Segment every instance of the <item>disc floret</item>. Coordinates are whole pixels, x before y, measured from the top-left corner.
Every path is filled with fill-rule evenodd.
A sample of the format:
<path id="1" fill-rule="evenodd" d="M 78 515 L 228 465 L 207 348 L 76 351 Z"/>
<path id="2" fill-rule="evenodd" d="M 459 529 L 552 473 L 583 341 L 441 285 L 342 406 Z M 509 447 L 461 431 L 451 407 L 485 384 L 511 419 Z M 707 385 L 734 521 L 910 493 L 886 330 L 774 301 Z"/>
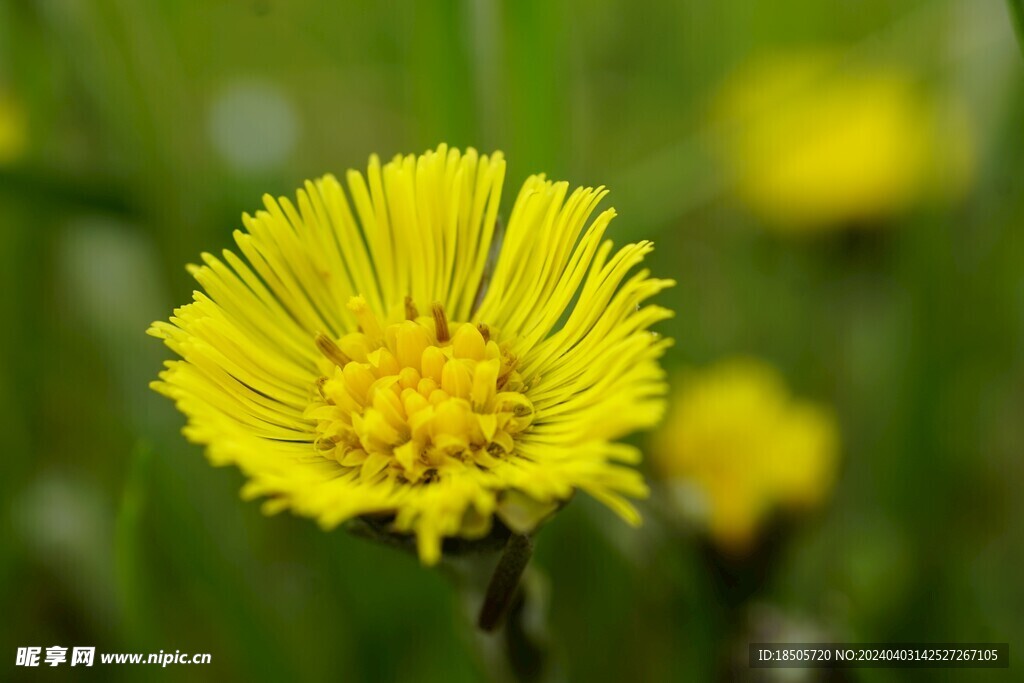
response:
<path id="1" fill-rule="evenodd" d="M 317 421 L 315 449 L 369 483 L 392 479 L 401 483 L 428 484 L 444 472 L 473 467 L 486 472 L 515 454 L 515 437 L 530 428 L 535 408 L 524 393 L 527 387 L 516 369 L 517 359 L 492 338 L 489 327 L 467 322 L 449 321 L 441 304 L 433 304 L 430 316 L 420 316 L 411 301 L 406 301 L 406 320 L 383 326 L 358 295 L 348 303 L 359 322 L 359 330 L 335 340 L 324 334 L 317 335 L 316 345 L 333 367 L 317 380 L 317 395 L 308 415 Z"/>

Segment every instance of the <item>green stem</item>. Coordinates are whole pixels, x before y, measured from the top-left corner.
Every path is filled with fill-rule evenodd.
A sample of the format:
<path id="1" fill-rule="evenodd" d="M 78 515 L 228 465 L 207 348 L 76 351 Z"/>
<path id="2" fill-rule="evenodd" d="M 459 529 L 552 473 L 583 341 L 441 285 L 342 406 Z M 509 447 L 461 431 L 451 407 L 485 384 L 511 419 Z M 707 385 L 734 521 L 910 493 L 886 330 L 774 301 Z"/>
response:
<path id="1" fill-rule="evenodd" d="M 522 589 L 518 591 L 505 620 L 504 635 L 504 648 L 508 665 L 516 681 L 524 683 L 532 683 L 553 679 L 544 677 L 551 672 L 547 649 L 542 635 L 529 627 L 526 614 L 530 608 L 527 604 L 529 600 L 536 600 L 536 596 L 530 597 L 529 582 L 527 579 Z M 538 607 L 535 603 L 532 607 L 535 611 Z"/>
<path id="2" fill-rule="evenodd" d="M 125 636 L 129 642 L 152 642 L 154 635 L 151 629 L 154 622 L 148 608 L 146 588 L 143 582 L 145 576 L 143 551 L 141 544 L 145 535 L 144 517 L 152 468 L 152 453 L 148 444 L 140 443 L 135 448 L 130 462 L 128 474 L 115 520 L 114 556 L 121 621 Z"/>
<path id="3" fill-rule="evenodd" d="M 133 215 L 139 213 L 138 207 L 126 197 L 129 193 L 111 179 L 78 177 L 62 173 L 54 169 L 22 167 L 16 168 L 0 169 L 0 195 L 14 196 L 33 201 L 45 202 L 51 205 L 55 203 L 74 208 L 81 208 L 109 212 L 114 214 Z"/>
<path id="4" fill-rule="evenodd" d="M 500 627 L 518 591 L 520 579 L 532 556 L 533 544 L 529 536 L 520 534 L 514 534 L 509 537 L 501 557 L 492 575 L 478 619 L 478 627 L 485 632 L 493 632 Z"/>
<path id="5" fill-rule="evenodd" d="M 1008 5 L 1018 44 L 1024 54 L 1024 0 L 1007 0 Z"/>

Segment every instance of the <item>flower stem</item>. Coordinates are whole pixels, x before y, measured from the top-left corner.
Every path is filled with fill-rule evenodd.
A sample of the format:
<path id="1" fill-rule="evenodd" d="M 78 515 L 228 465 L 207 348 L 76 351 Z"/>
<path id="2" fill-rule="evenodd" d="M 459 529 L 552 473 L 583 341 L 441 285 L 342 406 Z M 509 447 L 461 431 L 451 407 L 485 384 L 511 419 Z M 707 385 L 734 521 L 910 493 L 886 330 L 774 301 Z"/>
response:
<path id="1" fill-rule="evenodd" d="M 1019 47 L 1024 51 L 1024 0 L 1007 0 L 1008 7 L 1013 25 L 1017 38 Z"/>
<path id="2" fill-rule="evenodd" d="M 529 536 L 521 534 L 511 534 L 491 577 L 477 623 L 479 628 L 486 632 L 494 632 L 501 624 L 518 592 L 520 579 L 532 556 L 533 544 Z"/>

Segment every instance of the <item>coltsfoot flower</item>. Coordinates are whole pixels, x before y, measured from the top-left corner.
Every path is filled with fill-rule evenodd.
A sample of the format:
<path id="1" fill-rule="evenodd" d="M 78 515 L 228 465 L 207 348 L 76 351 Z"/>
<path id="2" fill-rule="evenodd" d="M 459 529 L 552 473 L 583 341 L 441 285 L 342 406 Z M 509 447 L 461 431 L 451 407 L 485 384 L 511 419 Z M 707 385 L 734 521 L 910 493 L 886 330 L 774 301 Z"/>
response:
<path id="1" fill-rule="evenodd" d="M 838 50 L 820 49 L 774 54 L 748 64 L 727 81 L 716 98 L 716 114 L 724 127 L 719 146 L 724 162 L 734 177 L 738 196 L 772 228 L 786 232 L 813 232 L 853 226 L 873 226 L 924 201 L 960 197 L 970 182 L 973 169 L 973 141 L 961 106 L 923 90 L 908 72 L 893 66 L 845 66 Z"/>
<path id="2" fill-rule="evenodd" d="M 644 496 L 648 488 L 635 468 L 639 450 L 614 440 L 634 430 L 653 426 L 661 417 L 666 386 L 658 360 L 669 343 L 647 329 L 672 314 L 666 308 L 641 304 L 673 282 L 632 271 L 653 247 L 646 241 L 614 251 L 604 235 L 615 211 L 609 209 L 590 219 L 606 190 L 576 188 L 535 175 L 525 181 L 502 233 L 496 228 L 505 164 L 500 152 L 484 157 L 442 146 L 421 156 L 398 157 L 383 166 L 372 156 L 366 176 L 350 170 L 346 190 L 332 175 L 305 184 L 294 201 L 264 197 L 265 210 L 242 217 L 246 230 L 234 234 L 241 256 L 227 249 L 220 258 L 206 253 L 190 270 L 205 291 L 149 330 L 182 358 L 168 363 L 153 388 L 173 399 L 188 419 L 184 435 L 205 447 L 214 465 L 236 464 L 249 478 L 242 494 L 267 497 L 266 512 L 288 509 L 317 519 L 326 529 L 358 516 L 390 519 L 393 531 L 414 535 L 422 562 L 437 563 L 444 537 L 478 538 L 488 533 L 495 514 L 511 529 L 524 534 L 576 490 L 586 491 L 634 524 L 640 519 L 627 498 Z"/>
<path id="3" fill-rule="evenodd" d="M 824 407 L 792 398 L 777 370 L 756 359 L 730 359 L 681 379 L 664 426 L 655 437 L 652 453 L 654 467 L 676 495 L 683 511 L 704 525 L 713 539 L 723 548 L 736 553 L 748 550 L 766 518 L 777 510 L 804 510 L 823 502 L 833 486 L 838 462 L 838 431 L 834 415 Z"/>

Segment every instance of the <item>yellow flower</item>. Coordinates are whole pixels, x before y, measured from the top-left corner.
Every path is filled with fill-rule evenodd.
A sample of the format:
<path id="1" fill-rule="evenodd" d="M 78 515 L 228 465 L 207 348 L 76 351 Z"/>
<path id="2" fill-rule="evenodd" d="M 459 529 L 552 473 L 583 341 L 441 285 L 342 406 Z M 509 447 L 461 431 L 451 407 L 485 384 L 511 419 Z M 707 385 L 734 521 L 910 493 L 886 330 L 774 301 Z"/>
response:
<path id="1" fill-rule="evenodd" d="M 483 156 L 442 146 L 421 156 L 398 157 L 383 166 L 372 156 L 366 176 L 349 170 L 346 191 L 332 175 L 305 184 L 294 201 L 264 197 L 265 210 L 242 218 L 247 231 L 233 234 L 241 254 L 203 255 L 204 265 L 189 268 L 205 291 L 148 330 L 178 354 L 152 387 L 172 398 L 188 418 L 186 437 L 205 446 L 213 464 L 235 464 L 249 477 L 244 496 L 267 496 L 266 512 L 288 509 L 317 519 L 325 529 L 357 516 L 393 516 L 392 530 L 415 535 L 421 561 L 436 563 L 444 537 L 476 538 L 488 533 L 494 513 L 511 529 L 524 533 L 579 488 L 636 524 L 640 517 L 625 497 L 646 496 L 646 485 L 635 468 L 639 450 L 614 440 L 660 419 L 666 385 L 657 361 L 669 343 L 647 330 L 671 312 L 642 302 L 673 283 L 631 271 L 653 247 L 645 241 L 615 251 L 603 235 L 615 213 L 611 208 L 589 221 L 605 190 L 576 188 L 535 175 L 525 180 L 502 234 L 496 227 L 505 163 L 500 153 Z"/>
<path id="2" fill-rule="evenodd" d="M 0 88 L 0 165 L 6 165 L 18 159 L 25 150 L 28 140 L 27 124 L 24 111 L 21 106 L 15 99 Z"/>
<path id="3" fill-rule="evenodd" d="M 725 125 L 720 142 L 725 164 L 733 174 L 738 195 L 771 226 L 779 230 L 794 232 L 822 230 L 854 225 L 869 226 L 929 198 L 961 196 L 972 175 L 973 144 L 963 116 L 955 102 L 943 102 L 921 91 L 910 75 L 896 68 L 841 68 L 839 54 L 822 50 L 773 56 L 748 65 L 727 82 L 716 99 L 716 114 Z"/>
<path id="4" fill-rule="evenodd" d="M 749 548 L 762 522 L 777 509 L 799 510 L 815 506 L 830 492 L 835 477 L 838 451 L 838 433 L 833 415 L 824 408 L 792 398 L 779 374 L 769 366 L 751 359 L 732 359 L 681 380 L 666 422 L 656 437 L 652 454 L 655 468 L 681 496 L 680 502 L 705 525 L 713 538 L 725 549 L 741 552 Z"/>

